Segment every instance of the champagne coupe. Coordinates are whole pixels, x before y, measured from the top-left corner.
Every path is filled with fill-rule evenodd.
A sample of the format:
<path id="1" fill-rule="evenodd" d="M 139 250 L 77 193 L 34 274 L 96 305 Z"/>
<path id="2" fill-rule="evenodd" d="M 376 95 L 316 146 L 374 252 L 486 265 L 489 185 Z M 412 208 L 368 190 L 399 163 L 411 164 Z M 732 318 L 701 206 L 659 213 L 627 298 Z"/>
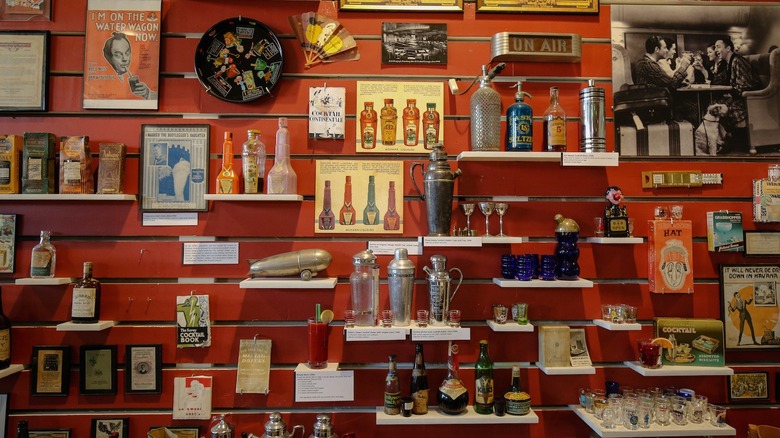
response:
<path id="1" fill-rule="evenodd" d="M 466 235 L 469 236 L 471 235 L 470 221 L 470 217 L 473 213 L 475 209 L 475 204 L 471 203 L 466 203 L 468 204 L 461 204 L 461 207 L 465 215 L 467 220 Z"/>
<path id="2" fill-rule="evenodd" d="M 485 215 L 486 227 L 486 233 L 482 236 L 487 237 L 492 237 L 489 233 L 489 218 L 495 208 L 495 204 L 492 202 L 479 202 L 479 208 L 481 212 Z"/>
<path id="3" fill-rule="evenodd" d="M 507 211 L 509 206 L 508 203 L 496 203 L 495 206 L 495 210 L 498 215 L 500 219 L 500 232 L 498 236 L 499 237 L 508 237 L 508 235 L 504 234 L 503 231 L 503 217 Z"/>

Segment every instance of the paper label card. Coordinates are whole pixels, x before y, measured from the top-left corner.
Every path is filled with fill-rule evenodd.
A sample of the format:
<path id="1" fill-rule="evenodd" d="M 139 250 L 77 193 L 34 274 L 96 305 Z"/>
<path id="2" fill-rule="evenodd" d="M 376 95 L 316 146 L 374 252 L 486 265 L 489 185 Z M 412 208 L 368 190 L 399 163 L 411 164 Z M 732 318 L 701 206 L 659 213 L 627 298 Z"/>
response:
<path id="1" fill-rule="evenodd" d="M 190 377 L 180 377 L 174 378 L 174 389 L 173 420 L 179 420 L 192 419 L 209 420 L 211 415 L 212 397 L 212 377 L 208 376 L 194 376 Z"/>
<path id="2" fill-rule="evenodd" d="M 267 394 L 269 385 L 271 354 L 271 340 L 250 340 L 240 340 L 239 355 L 238 360 L 236 384 L 236 393 L 260 393 Z"/>

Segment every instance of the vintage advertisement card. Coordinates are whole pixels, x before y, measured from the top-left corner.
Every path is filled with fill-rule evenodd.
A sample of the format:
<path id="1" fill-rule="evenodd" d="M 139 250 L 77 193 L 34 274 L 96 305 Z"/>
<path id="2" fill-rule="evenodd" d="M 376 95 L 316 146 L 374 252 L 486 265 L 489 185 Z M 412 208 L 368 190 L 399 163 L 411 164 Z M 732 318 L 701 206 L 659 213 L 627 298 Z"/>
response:
<path id="1" fill-rule="evenodd" d="M 309 87 L 309 138 L 316 139 L 344 139 L 345 129 L 345 107 L 346 89 L 343 87 Z"/>
<path id="2" fill-rule="evenodd" d="M 212 401 L 212 377 L 208 376 L 194 376 L 190 377 L 180 377 L 174 378 L 173 420 L 197 419 L 206 420 L 210 420 Z"/>
<path id="3" fill-rule="evenodd" d="M 387 64 L 447 64 L 447 24 L 399 23 L 392 23 L 384 22 L 382 26 L 382 63 Z"/>
<path id="4" fill-rule="evenodd" d="M 589 355 L 584 329 L 570 329 L 570 362 L 572 367 L 591 366 L 592 362 Z"/>
<path id="5" fill-rule="evenodd" d="M 178 296 L 176 300 L 177 330 L 177 348 L 198 347 L 207 347 L 211 345 L 210 330 L 209 307 L 209 299 L 208 295 L 190 295 L 186 296 Z"/>
<path id="6" fill-rule="evenodd" d="M 725 366 L 723 338 L 723 322 L 713 319 L 661 318 L 655 318 L 655 337 L 667 338 L 675 348 L 665 349 L 662 355 L 662 364 L 667 365 L 710 366 L 719 367 Z"/>
<path id="7" fill-rule="evenodd" d="M 15 243 L 16 221 L 16 215 L 0 214 L 0 273 L 13 273 L 15 266 Z"/>
<path id="8" fill-rule="evenodd" d="M 257 393 L 268 394 L 271 354 L 271 340 L 241 339 L 240 345 L 237 369 L 236 388 L 236 393 Z"/>
<path id="9" fill-rule="evenodd" d="M 85 52 L 83 107 L 87 109 L 158 109 L 160 37 L 161 33 L 161 0 L 137 0 L 130 2 L 119 0 L 88 0 L 86 17 Z"/>
<path id="10" fill-rule="evenodd" d="M 725 345 L 727 349 L 780 349 L 780 308 L 777 297 L 780 280 L 780 265 L 772 264 L 762 264 L 758 265 L 721 265 L 720 279 L 721 287 L 721 313 L 725 331 Z"/>

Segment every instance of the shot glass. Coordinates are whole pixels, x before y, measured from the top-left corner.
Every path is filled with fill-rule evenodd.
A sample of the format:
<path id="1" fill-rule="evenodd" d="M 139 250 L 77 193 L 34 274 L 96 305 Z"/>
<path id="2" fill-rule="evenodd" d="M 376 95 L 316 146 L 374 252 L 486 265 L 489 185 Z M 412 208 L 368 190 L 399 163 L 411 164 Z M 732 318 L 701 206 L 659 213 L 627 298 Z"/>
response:
<path id="1" fill-rule="evenodd" d="M 524 325 L 528 324 L 528 303 L 516 303 L 512 305 L 512 316 L 515 321 L 520 325 Z"/>
<path id="2" fill-rule="evenodd" d="M 309 355 L 307 363 L 308 367 L 314 369 L 321 369 L 327 367 L 328 355 L 328 323 L 320 321 L 319 322 L 314 318 L 309 318 L 307 322 L 308 332 Z"/>
<path id="3" fill-rule="evenodd" d="M 581 407 L 587 412 L 592 413 L 592 405 L 591 390 L 587 388 L 579 388 L 579 402 Z M 590 410 L 588 409 L 590 405 Z"/>
<path id="4" fill-rule="evenodd" d="M 598 216 L 594 218 L 594 233 L 595 237 L 603 237 L 604 235 L 605 230 L 604 225 L 604 217 Z"/>
<path id="5" fill-rule="evenodd" d="M 403 417 L 411 417 L 414 404 L 414 399 L 411 397 L 402 397 L 400 401 L 401 412 Z"/>
<path id="6" fill-rule="evenodd" d="M 625 315 L 625 323 L 627 323 L 631 324 L 636 323 L 637 315 L 637 307 L 633 306 L 626 306 L 624 307 Z"/>
<path id="7" fill-rule="evenodd" d="M 628 218 L 628 226 L 629 236 L 633 237 L 634 233 L 634 227 L 635 225 L 634 218 Z"/>
<path id="8" fill-rule="evenodd" d="M 625 306 L 621 304 L 622 305 L 612 305 L 612 320 L 611 318 L 612 323 L 622 324 L 625 323 Z"/>
<path id="9" fill-rule="evenodd" d="M 725 407 L 712 404 L 708 404 L 709 418 L 710 423 L 714 426 L 719 427 L 725 427 L 726 423 L 726 409 Z"/>
<path id="10" fill-rule="evenodd" d="M 417 316 L 416 323 L 418 327 L 427 327 L 429 322 L 429 311 L 424 309 L 419 309 L 421 310 L 417 310 Z"/>
<path id="11" fill-rule="evenodd" d="M 699 424 L 703 423 L 708 412 L 708 397 L 701 395 L 695 395 L 690 402 L 689 417 L 689 421 L 695 424 Z"/>
<path id="12" fill-rule="evenodd" d="M 593 413 L 596 418 L 600 420 L 603 419 L 603 413 L 606 406 L 607 402 L 606 394 L 604 390 L 597 389 L 592 392 L 593 404 Z"/>
<path id="13" fill-rule="evenodd" d="M 497 395 L 494 399 L 494 414 L 497 416 L 504 416 L 506 411 L 506 401 L 503 396 Z"/>
<path id="14" fill-rule="evenodd" d="M 392 326 L 394 317 L 392 310 L 382 310 L 381 315 L 381 323 L 382 327 L 388 328 Z"/>
<path id="15" fill-rule="evenodd" d="M 494 321 L 498 324 L 505 324 L 507 320 L 507 310 L 506 306 L 499 304 L 493 306 L 493 311 Z"/>
<path id="16" fill-rule="evenodd" d="M 344 311 L 344 319 L 345 327 L 347 328 L 351 328 L 355 327 L 356 311 L 352 309 L 348 309 Z"/>
<path id="17" fill-rule="evenodd" d="M 655 422 L 662 426 L 670 425 L 671 413 L 671 401 L 670 397 L 661 395 L 655 398 L 654 407 L 654 412 Z"/>
<path id="18" fill-rule="evenodd" d="M 670 208 L 671 218 L 674 220 L 682 220 L 683 216 L 683 205 L 679 205 L 677 204 L 675 205 L 671 205 Z"/>
<path id="19" fill-rule="evenodd" d="M 683 426 L 688 424 L 687 416 L 688 404 L 687 400 L 683 397 L 679 396 L 673 396 L 671 399 L 671 410 L 672 422 L 678 425 Z"/>
<path id="20" fill-rule="evenodd" d="M 603 320 L 611 322 L 612 318 L 611 317 L 612 310 L 611 308 L 612 304 L 602 304 L 601 306 L 602 314 L 602 318 Z"/>
<path id="21" fill-rule="evenodd" d="M 617 426 L 620 415 L 621 410 L 620 401 L 617 399 L 609 399 L 607 404 L 602 413 L 602 419 L 601 426 L 606 429 L 613 429 Z"/>
<path id="22" fill-rule="evenodd" d="M 656 206 L 654 209 L 654 219 L 657 220 L 668 220 L 670 217 L 669 213 L 669 209 L 665 206 Z"/>
<path id="23" fill-rule="evenodd" d="M 460 327 L 461 321 L 461 311 L 457 309 L 450 309 L 448 315 L 448 325 L 451 327 L 456 328 Z"/>

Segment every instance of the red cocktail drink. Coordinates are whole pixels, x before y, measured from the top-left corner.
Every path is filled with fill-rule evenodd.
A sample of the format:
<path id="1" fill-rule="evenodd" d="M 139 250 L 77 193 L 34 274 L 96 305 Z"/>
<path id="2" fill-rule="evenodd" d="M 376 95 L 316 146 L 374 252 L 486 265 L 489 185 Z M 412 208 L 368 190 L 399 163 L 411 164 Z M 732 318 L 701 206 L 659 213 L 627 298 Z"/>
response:
<path id="1" fill-rule="evenodd" d="M 308 320 L 309 358 L 307 364 L 310 368 L 317 369 L 326 368 L 328 359 L 328 323 L 324 322 L 317 322 L 313 317 Z"/>
<path id="2" fill-rule="evenodd" d="M 639 357 L 639 361 L 642 366 L 646 368 L 652 368 L 652 369 L 661 367 L 661 345 L 653 342 L 650 339 L 638 341 Z"/>

